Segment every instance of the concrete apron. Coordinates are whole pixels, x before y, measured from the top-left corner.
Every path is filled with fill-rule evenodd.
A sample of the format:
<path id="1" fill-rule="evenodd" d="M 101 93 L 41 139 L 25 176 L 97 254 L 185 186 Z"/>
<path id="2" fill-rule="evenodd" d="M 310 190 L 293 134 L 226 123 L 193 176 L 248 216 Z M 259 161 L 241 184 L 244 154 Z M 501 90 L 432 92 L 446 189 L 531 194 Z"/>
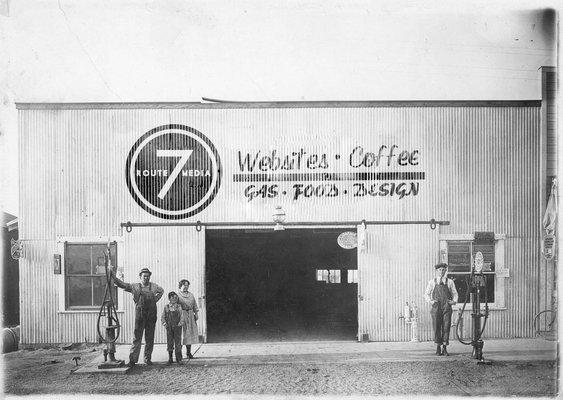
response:
<path id="1" fill-rule="evenodd" d="M 183 364 L 199 365 L 254 364 L 341 363 L 368 363 L 412 361 L 434 361 L 444 362 L 460 360 L 471 360 L 472 346 L 463 345 L 456 340 L 451 342 L 448 348 L 449 356 L 435 356 L 436 345 L 432 342 L 377 342 L 361 343 L 353 341 L 276 342 L 244 343 L 230 343 L 191 345 L 195 358 L 191 360 L 184 359 Z M 513 339 L 505 340 L 492 339 L 484 341 L 483 353 L 485 360 L 496 361 L 548 361 L 557 359 L 557 342 L 543 339 Z M 104 361 L 100 350 L 100 355 L 94 360 L 78 369 L 73 373 L 126 373 L 129 368 L 109 369 L 97 369 L 98 365 Z M 167 365 L 168 355 L 165 344 L 155 344 L 152 356 L 152 360 L 155 365 Z M 118 345 L 116 349 L 116 358 L 128 362 L 130 345 Z M 142 347 L 138 367 L 147 367 L 143 361 L 144 346 Z M 185 345 L 181 352 L 185 356 Z"/>

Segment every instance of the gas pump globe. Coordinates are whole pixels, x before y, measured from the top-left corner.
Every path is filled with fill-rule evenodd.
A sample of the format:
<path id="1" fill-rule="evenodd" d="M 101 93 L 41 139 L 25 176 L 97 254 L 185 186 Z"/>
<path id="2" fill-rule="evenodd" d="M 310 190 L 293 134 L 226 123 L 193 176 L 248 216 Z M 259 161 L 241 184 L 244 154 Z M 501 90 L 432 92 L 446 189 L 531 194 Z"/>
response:
<path id="1" fill-rule="evenodd" d="M 474 263 L 474 267 L 475 273 L 481 274 L 480 273 L 482 272 L 483 268 L 483 262 L 484 262 L 482 253 L 481 252 L 477 252 L 475 256 Z"/>

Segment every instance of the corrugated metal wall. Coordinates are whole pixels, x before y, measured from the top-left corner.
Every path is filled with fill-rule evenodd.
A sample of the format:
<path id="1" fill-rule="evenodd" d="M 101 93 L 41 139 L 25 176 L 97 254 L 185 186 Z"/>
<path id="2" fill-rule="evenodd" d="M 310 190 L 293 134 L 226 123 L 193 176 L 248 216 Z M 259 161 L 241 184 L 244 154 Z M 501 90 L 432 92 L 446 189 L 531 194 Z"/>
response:
<path id="1" fill-rule="evenodd" d="M 120 268 L 123 268 L 124 280 L 133 283 L 139 281 L 138 272 L 142 266 L 148 266 L 153 273 L 151 280 L 164 288 L 165 294 L 157 305 L 159 319 L 155 334 L 156 343 L 166 343 L 166 334 L 160 323 L 160 316 L 167 301 L 167 292 L 178 290 L 179 279 L 188 279 L 191 283 L 190 290 L 194 295 L 201 309 L 198 322 L 199 334 L 205 336 L 206 317 L 205 310 L 205 278 L 204 274 L 205 256 L 205 230 L 198 232 L 192 227 L 172 227 L 170 228 L 157 228 L 137 229 L 126 235 L 123 244 L 118 245 Z M 22 343 L 42 343 L 97 342 L 96 327 L 97 311 L 83 312 L 78 311 L 58 312 L 59 296 L 65 296 L 53 272 L 53 254 L 60 252 L 55 241 L 42 241 L 34 240 L 25 242 L 25 255 L 20 261 L 20 284 L 21 330 Z M 134 305 L 131 294 L 126 293 L 119 314 L 123 328 L 118 342 L 125 343 L 133 339 L 134 316 Z"/>
<path id="2" fill-rule="evenodd" d="M 418 307 L 419 313 L 419 340 L 431 340 L 429 308 L 424 302 L 423 295 L 427 283 L 434 275 L 434 265 L 438 257 L 439 248 L 438 239 L 438 229 L 431 230 L 429 226 L 414 225 L 410 226 L 401 225 L 385 226 L 368 226 L 366 234 L 366 250 L 358 252 L 359 294 L 359 335 L 369 334 L 369 340 L 380 341 L 407 341 L 411 339 L 410 328 L 404 320 L 399 318 L 403 313 L 403 308 L 407 302 Z"/>
<path id="3" fill-rule="evenodd" d="M 452 232 L 467 227 L 478 230 L 485 224 L 501 228 L 513 223 L 520 234 L 530 233 L 537 228 L 530 220 L 536 214 L 526 213 L 526 218 L 512 221 L 512 213 L 522 214 L 535 195 L 537 152 L 539 115 L 537 107 L 401 107 L 397 108 L 282 109 L 88 110 L 26 110 L 22 123 L 22 186 L 24 225 L 22 229 L 28 239 L 54 239 L 56 235 L 120 235 L 119 222 L 154 222 L 162 220 L 147 213 L 133 201 L 125 183 L 125 159 L 135 140 L 153 127 L 173 122 L 180 122 L 200 130 L 216 144 L 224 166 L 223 183 L 215 200 L 202 212 L 187 220 L 211 222 L 236 222 L 270 221 L 275 203 L 283 205 L 289 221 L 362 220 L 369 214 L 371 219 L 398 219 L 443 218 L 452 220 Z M 296 202 L 291 195 L 292 182 L 278 182 L 281 187 L 288 190 L 288 195 L 248 202 L 243 193 L 248 182 L 233 182 L 233 175 L 239 172 L 238 152 L 253 154 L 260 149 L 263 153 L 275 149 L 280 155 L 304 148 L 309 153 L 327 154 L 329 167 L 320 172 L 355 172 L 378 171 L 423 172 L 426 178 L 420 181 L 420 191 L 417 196 L 355 196 L 351 182 L 342 182 L 339 197 L 302 197 Z M 358 145 L 376 153 L 381 144 L 397 144 L 400 150 L 419 150 L 419 165 L 401 167 L 382 165 L 377 168 L 352 168 L 347 165 L 349 153 Z M 497 208 L 499 198 L 505 207 Z"/>
<path id="4" fill-rule="evenodd" d="M 130 148 L 141 135 L 157 126 L 172 123 L 184 124 L 199 130 L 216 145 L 223 167 L 223 179 L 218 195 L 207 208 L 186 221 L 225 222 L 245 222 L 270 221 L 275 205 L 281 204 L 286 212 L 286 221 L 417 220 L 432 218 L 451 221 L 451 225 L 441 229 L 441 233 L 471 233 L 475 231 L 492 231 L 506 234 L 506 266 L 512 271 L 506 287 L 507 311 L 499 311 L 498 321 L 491 319 L 489 329 L 496 336 L 529 336 L 531 332 L 529 321 L 537 306 L 537 265 L 539 257 L 539 106 L 468 106 L 421 106 L 322 108 L 240 108 L 20 110 L 20 238 L 44 256 L 22 260 L 22 295 L 29 282 L 40 278 L 46 280 L 46 288 L 54 278 L 51 267 L 52 247 L 32 243 L 53 243 L 59 236 L 124 236 L 130 249 L 139 248 L 149 259 L 130 254 L 131 271 L 141 264 L 163 268 L 164 253 L 173 248 L 163 237 L 171 238 L 171 228 L 152 231 L 137 227 L 129 234 L 119 228 L 121 222 L 163 222 L 140 208 L 128 192 L 125 180 L 125 162 Z M 243 192 L 250 182 L 234 182 L 234 174 L 241 173 L 237 154 L 274 151 L 281 155 L 302 149 L 308 153 L 326 154 L 329 167 L 321 172 L 416 172 L 425 174 L 417 196 L 354 196 L 356 189 L 350 181 L 337 182 L 340 192 L 338 197 L 315 197 L 292 199 L 293 182 L 276 182 L 289 195 L 248 201 Z M 399 146 L 398 152 L 419 150 L 418 166 L 353 168 L 348 165 L 349 155 L 357 145 L 376 153 L 382 144 Z M 57 341 L 61 334 L 56 321 L 66 318 L 80 333 L 91 330 L 84 316 L 71 314 L 57 317 L 50 307 L 42 314 L 33 306 L 22 304 L 22 320 L 30 322 L 45 318 L 53 325 L 53 334 L 45 334 L 44 340 Z M 400 298 L 419 298 L 424 287 L 404 286 L 392 279 L 385 284 L 394 285 Z M 198 238 L 195 242 L 168 257 L 204 255 L 204 241 Z M 432 263 L 420 262 L 419 252 L 411 252 L 412 268 L 426 268 L 431 272 Z M 180 264 L 173 259 L 173 270 L 161 280 L 170 283 L 178 278 Z M 43 338 L 23 327 L 22 340 L 31 343 Z M 396 335 L 385 340 L 403 340 L 398 328 L 393 328 Z M 324 182 L 307 182 L 304 174 L 296 178 L 304 184 Z M 202 264 L 192 271 L 200 279 Z M 127 235 L 144 235 L 137 241 Z"/>
<path id="5" fill-rule="evenodd" d="M 542 94 L 545 119 L 546 141 L 547 148 L 546 159 L 546 176 L 557 176 L 558 157 L 557 156 L 558 149 L 557 120 L 557 97 L 558 91 L 557 72 L 556 68 L 550 68 L 542 67 Z"/>

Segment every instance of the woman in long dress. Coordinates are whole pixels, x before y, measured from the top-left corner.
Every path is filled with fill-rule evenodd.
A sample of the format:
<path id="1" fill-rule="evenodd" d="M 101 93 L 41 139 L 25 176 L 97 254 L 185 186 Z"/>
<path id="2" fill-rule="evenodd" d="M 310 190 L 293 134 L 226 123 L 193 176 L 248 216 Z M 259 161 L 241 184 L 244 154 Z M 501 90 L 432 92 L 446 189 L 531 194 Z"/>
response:
<path id="1" fill-rule="evenodd" d="M 179 298 L 179 303 L 184 311 L 185 315 L 185 320 L 186 322 L 182 329 L 182 345 L 186 345 L 187 353 L 187 357 L 191 359 L 194 358 L 191 352 L 191 345 L 199 343 L 198 328 L 196 322 L 198 318 L 198 312 L 199 310 L 194 295 L 188 291 L 190 283 L 187 279 L 182 279 L 179 283 L 179 290 L 178 294 Z"/>

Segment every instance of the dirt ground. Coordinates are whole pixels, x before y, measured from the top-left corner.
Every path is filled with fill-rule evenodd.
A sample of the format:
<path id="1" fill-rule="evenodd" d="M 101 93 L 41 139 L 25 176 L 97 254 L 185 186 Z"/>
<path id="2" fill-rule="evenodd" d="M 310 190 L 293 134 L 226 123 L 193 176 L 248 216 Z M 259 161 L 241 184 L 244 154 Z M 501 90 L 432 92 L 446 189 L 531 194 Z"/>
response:
<path id="1" fill-rule="evenodd" d="M 437 361 L 361 362 L 349 363 L 332 359 L 326 362 L 312 361 L 293 361 L 289 358 L 282 362 L 246 363 L 233 363 L 226 359 L 216 360 L 197 359 L 190 363 L 170 366 L 163 363 L 156 363 L 152 366 L 138 366 L 123 375 L 107 374 L 72 374 L 78 368 L 73 357 L 81 357 L 78 361 L 79 366 L 86 364 L 101 354 L 102 346 L 78 345 L 68 350 L 54 349 L 22 350 L 2 355 L 4 374 L 4 392 L 9 395 L 50 394 L 187 394 L 266 394 L 289 395 L 348 395 L 353 394 L 376 395 L 402 395 L 406 394 L 435 395 L 549 396 L 555 396 L 557 392 L 557 365 L 555 361 L 507 362 L 496 362 L 490 366 L 478 365 L 466 358 L 443 362 Z"/>

